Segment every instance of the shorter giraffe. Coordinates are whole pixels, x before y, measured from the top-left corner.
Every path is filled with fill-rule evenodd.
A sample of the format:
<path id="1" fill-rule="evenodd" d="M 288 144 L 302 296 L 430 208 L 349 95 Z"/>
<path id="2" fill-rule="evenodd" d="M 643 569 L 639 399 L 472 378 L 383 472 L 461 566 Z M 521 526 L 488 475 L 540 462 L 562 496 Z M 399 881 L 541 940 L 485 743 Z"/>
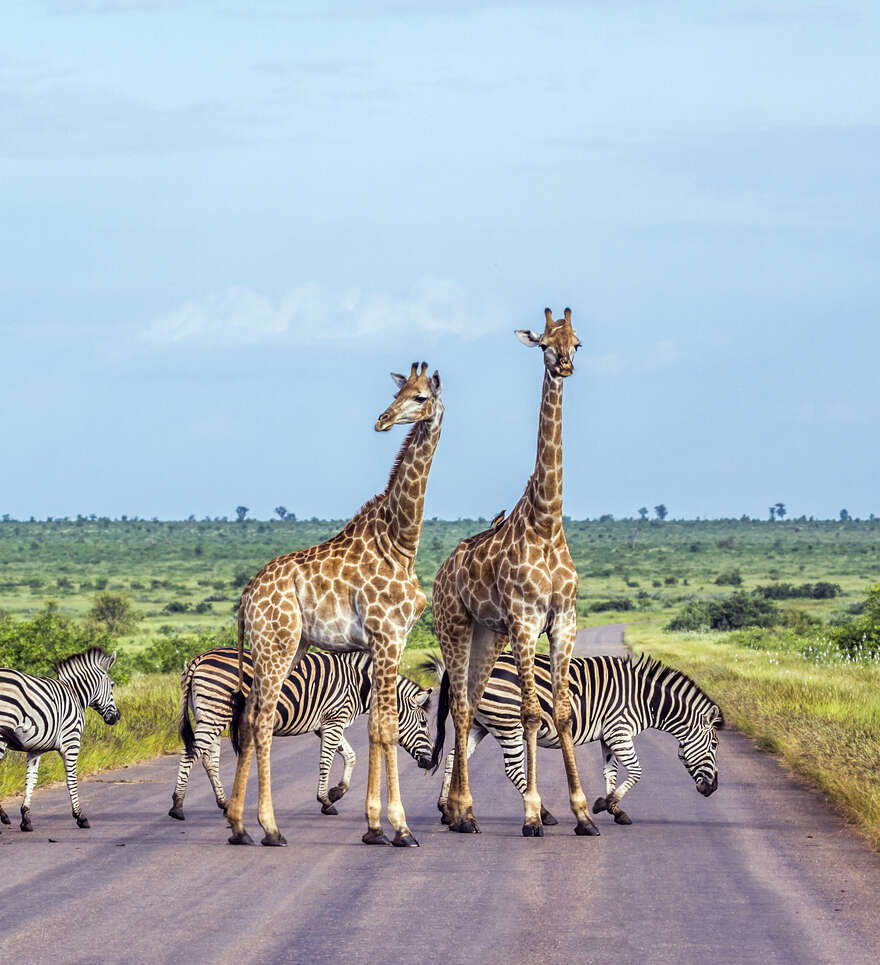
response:
<path id="1" fill-rule="evenodd" d="M 372 692 L 369 717 L 369 760 L 364 843 L 410 847 L 419 845 L 408 828 L 400 796 L 397 764 L 398 718 L 396 687 L 399 661 L 409 632 L 427 604 L 413 566 L 421 533 L 426 482 L 441 429 L 443 411 L 440 374 L 426 375 L 427 365 L 413 363 L 409 377 L 391 373 L 399 392 L 374 425 L 377 431 L 386 431 L 396 424 L 414 424 L 401 446 L 385 490 L 366 503 L 341 532 L 323 543 L 273 559 L 257 573 L 241 594 L 238 624 L 239 655 L 243 650 L 245 636 L 250 642 L 255 673 L 238 734 L 241 751 L 226 813 L 232 830 L 230 844 L 253 844 L 243 824 L 244 794 L 251 761 L 256 749 L 259 781 L 259 821 L 265 832 L 262 844 L 281 847 L 287 843 L 277 827 L 271 798 L 270 755 L 276 708 L 282 684 L 310 646 L 333 651 L 363 650 L 372 656 Z M 384 758 L 387 788 L 387 816 L 396 833 L 390 842 L 381 829 L 381 775 Z M 238 701 L 244 700 L 242 659 L 240 655 Z"/>
<path id="2" fill-rule="evenodd" d="M 467 833 L 478 832 L 468 780 L 467 743 L 477 708 L 493 666 L 509 638 L 522 690 L 522 717 L 528 763 L 523 836 L 543 836 L 542 810 L 537 781 L 537 733 L 542 713 L 536 691 L 534 666 L 537 638 L 546 631 L 550 642 L 554 722 L 559 735 L 569 787 L 570 806 L 577 819 L 576 834 L 593 835 L 600 833 L 589 816 L 576 765 L 572 736 L 568 676 L 576 629 L 577 574 L 568 549 L 562 523 L 562 383 L 573 371 L 572 358 L 580 343 L 571 323 L 571 311 L 566 308 L 563 319 L 555 321 L 547 308 L 543 334 L 522 330 L 515 332 L 524 344 L 542 348 L 545 369 L 540 410 L 536 465 L 524 493 L 506 520 L 494 521 L 491 529 L 462 541 L 438 571 L 433 592 L 435 624 L 448 673 L 455 734 L 455 759 L 447 805 L 450 830 Z M 433 764 L 439 763 L 439 747 L 435 747 Z"/>

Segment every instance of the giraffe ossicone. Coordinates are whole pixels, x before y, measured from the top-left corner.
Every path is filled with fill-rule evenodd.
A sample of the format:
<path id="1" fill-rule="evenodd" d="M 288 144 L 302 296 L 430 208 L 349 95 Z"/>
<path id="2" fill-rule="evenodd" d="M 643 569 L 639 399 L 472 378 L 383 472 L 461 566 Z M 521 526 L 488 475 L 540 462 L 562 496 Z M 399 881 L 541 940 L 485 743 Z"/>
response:
<path id="1" fill-rule="evenodd" d="M 426 363 L 413 363 L 408 377 L 391 373 L 399 392 L 374 424 L 377 431 L 386 431 L 396 424 L 413 424 L 399 451 L 385 489 L 366 503 L 340 533 L 323 543 L 273 559 L 256 574 L 241 594 L 238 622 L 239 652 L 248 638 L 254 664 L 253 683 L 239 720 L 237 737 L 240 748 L 233 789 L 225 812 L 232 831 L 230 844 L 252 844 L 243 824 L 244 794 L 252 757 L 256 752 L 259 783 L 259 821 L 264 830 L 263 845 L 276 846 L 287 844 L 277 827 L 271 796 L 270 756 L 275 710 L 282 683 L 310 645 L 334 651 L 363 650 L 371 653 L 373 682 L 369 720 L 369 762 L 364 843 L 418 846 L 407 825 L 400 796 L 397 764 L 398 714 L 396 688 L 398 665 L 409 632 L 428 602 L 415 574 L 414 561 L 421 535 L 425 487 L 443 421 L 442 386 L 438 372 L 428 377 Z M 384 759 L 387 789 L 386 813 L 396 835 L 390 843 L 381 829 L 381 776 Z"/>

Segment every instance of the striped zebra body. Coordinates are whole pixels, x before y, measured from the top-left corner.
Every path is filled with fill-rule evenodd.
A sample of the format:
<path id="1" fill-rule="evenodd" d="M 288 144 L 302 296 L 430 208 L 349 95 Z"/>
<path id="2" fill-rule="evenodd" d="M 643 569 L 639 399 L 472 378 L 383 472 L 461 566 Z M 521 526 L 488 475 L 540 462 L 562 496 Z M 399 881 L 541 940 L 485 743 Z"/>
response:
<path id="1" fill-rule="evenodd" d="M 308 652 L 284 681 L 275 714 L 274 736 L 294 736 L 314 731 L 321 741 L 317 796 L 323 814 L 338 814 L 334 804 L 349 788 L 356 757 L 343 731 L 368 710 L 371 691 L 371 661 L 369 653 L 357 652 Z M 183 803 L 194 761 L 200 757 L 213 787 L 218 807 L 225 810 L 228 801 L 219 777 L 220 735 L 233 718 L 233 695 L 239 690 L 238 649 L 220 647 L 197 656 L 187 665 L 181 680 L 180 733 L 186 748 L 181 756 L 170 816 L 184 820 Z M 429 767 L 431 748 L 426 710 L 431 691 L 400 675 L 397 679 L 399 742 L 422 767 Z M 252 686 L 253 664 L 250 652 L 243 652 L 243 691 L 246 696 Z M 337 752 L 344 760 L 344 774 L 336 786 L 328 787 L 332 761 Z M 189 712 L 194 716 L 197 725 L 192 729 Z"/>
<path id="2" fill-rule="evenodd" d="M 634 736 L 651 727 L 671 733 L 679 742 L 679 756 L 704 797 L 717 789 L 716 729 L 724 725 L 720 708 L 691 680 L 683 674 L 644 655 L 637 659 L 603 656 L 571 659 L 569 675 L 569 689 L 572 708 L 572 734 L 575 745 L 599 740 L 603 754 L 606 795 L 594 803 L 593 814 L 608 810 L 619 824 L 631 823 L 619 802 L 641 777 L 641 767 L 633 745 Z M 468 738 L 468 758 L 487 734 L 492 734 L 502 747 L 506 775 L 522 794 L 526 792 L 520 688 L 515 661 L 511 653 L 504 653 L 495 664 Z M 541 710 L 537 741 L 541 747 L 556 748 L 561 745 L 553 722 L 550 656 L 535 655 L 536 688 Z M 454 762 L 454 752 L 447 755 L 443 788 L 437 805 L 446 819 L 446 803 Z M 444 714 L 446 679 L 444 672 L 438 716 L 438 743 L 443 741 L 440 717 Z M 542 808 L 542 819 L 545 824 L 557 823 L 550 813 Z M 618 764 L 627 771 L 627 779 L 618 785 Z"/>
<path id="3" fill-rule="evenodd" d="M 9 748 L 27 753 L 26 791 L 21 809 L 21 831 L 33 831 L 30 815 L 31 796 L 37 782 L 40 758 L 46 751 L 57 750 L 63 760 L 73 816 L 80 828 L 89 828 L 89 822 L 82 812 L 79 802 L 76 766 L 87 707 L 93 707 L 110 726 L 121 718 L 113 697 L 113 686 L 108 673 L 117 655 L 109 655 L 98 647 L 56 663 L 54 669 L 57 677 L 38 677 L 11 669 L 0 668 L 0 762 Z M 9 818 L 0 805 L 0 822 L 10 824 Z"/>

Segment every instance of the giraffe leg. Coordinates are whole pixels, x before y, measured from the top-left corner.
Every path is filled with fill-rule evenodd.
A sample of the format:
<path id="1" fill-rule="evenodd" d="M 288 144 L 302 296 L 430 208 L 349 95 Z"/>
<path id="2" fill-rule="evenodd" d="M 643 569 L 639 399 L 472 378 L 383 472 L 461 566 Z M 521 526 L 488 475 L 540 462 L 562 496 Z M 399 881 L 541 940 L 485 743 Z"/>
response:
<path id="1" fill-rule="evenodd" d="M 240 751 L 237 762 L 232 792 L 225 811 L 232 833 L 228 840 L 230 845 L 254 845 L 253 840 L 245 829 L 243 821 L 244 798 L 248 776 L 254 752 L 253 729 L 251 723 L 253 705 L 255 695 L 252 687 L 248 696 L 239 726 Z"/>
<path id="2" fill-rule="evenodd" d="M 594 836 L 600 833 L 589 815 L 586 798 L 580 781 L 575 754 L 571 721 L 572 712 L 569 691 L 569 669 L 576 631 L 576 617 L 572 610 L 569 615 L 560 615 L 549 632 L 552 678 L 554 723 L 559 737 L 568 784 L 570 805 L 577 821 L 575 833 L 580 836 Z"/>
<path id="3" fill-rule="evenodd" d="M 371 695 L 368 719 L 369 753 L 367 791 L 365 809 L 368 831 L 361 837 L 365 844 L 390 845 L 391 843 L 382 830 L 381 823 L 381 780 L 382 754 L 377 704 L 374 685 Z"/>
<path id="4" fill-rule="evenodd" d="M 537 770 L 537 734 L 541 719 L 541 710 L 535 685 L 534 662 L 536 642 L 540 628 L 524 621 L 513 624 L 510 635 L 511 646 L 517 666 L 522 698 L 521 714 L 525 744 L 527 768 L 526 790 L 523 796 L 525 816 L 522 833 L 526 837 L 541 837 L 544 833 L 541 818 L 541 801 L 538 789 Z"/>
<path id="5" fill-rule="evenodd" d="M 451 820 L 447 804 L 452 775 L 455 753 L 453 749 L 447 756 L 444 767 L 444 779 L 440 796 L 437 803 L 438 809 L 441 813 L 441 820 L 443 824 L 450 824 Z M 484 738 L 488 732 L 482 725 L 475 721 L 469 733 L 467 745 L 467 753 L 468 759 L 472 756 L 476 748 Z"/>

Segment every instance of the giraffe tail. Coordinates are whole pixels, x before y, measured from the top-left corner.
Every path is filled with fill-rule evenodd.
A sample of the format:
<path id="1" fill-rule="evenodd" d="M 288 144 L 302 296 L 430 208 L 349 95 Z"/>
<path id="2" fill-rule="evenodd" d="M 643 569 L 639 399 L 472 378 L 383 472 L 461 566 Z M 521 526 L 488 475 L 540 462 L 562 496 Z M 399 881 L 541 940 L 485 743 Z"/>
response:
<path id="1" fill-rule="evenodd" d="M 192 758 L 195 754 L 195 738 L 188 710 L 192 684 L 196 661 L 192 660 L 187 664 L 181 679 L 181 699 L 178 732 L 180 737 L 183 742 L 187 756 Z"/>
<path id="2" fill-rule="evenodd" d="M 241 745 L 241 723 L 246 701 L 244 693 L 243 666 L 243 659 L 245 628 L 244 623 L 244 600 L 242 596 L 238 609 L 237 630 L 238 658 L 238 688 L 231 698 L 232 716 L 229 727 L 232 749 L 236 755 L 240 755 Z"/>
<path id="3" fill-rule="evenodd" d="M 437 771 L 441 759 L 445 741 L 446 721 L 450 708 L 450 684 L 448 672 L 444 669 L 441 680 L 438 702 L 436 724 L 436 733 L 429 766 L 432 768 L 432 774 Z"/>

